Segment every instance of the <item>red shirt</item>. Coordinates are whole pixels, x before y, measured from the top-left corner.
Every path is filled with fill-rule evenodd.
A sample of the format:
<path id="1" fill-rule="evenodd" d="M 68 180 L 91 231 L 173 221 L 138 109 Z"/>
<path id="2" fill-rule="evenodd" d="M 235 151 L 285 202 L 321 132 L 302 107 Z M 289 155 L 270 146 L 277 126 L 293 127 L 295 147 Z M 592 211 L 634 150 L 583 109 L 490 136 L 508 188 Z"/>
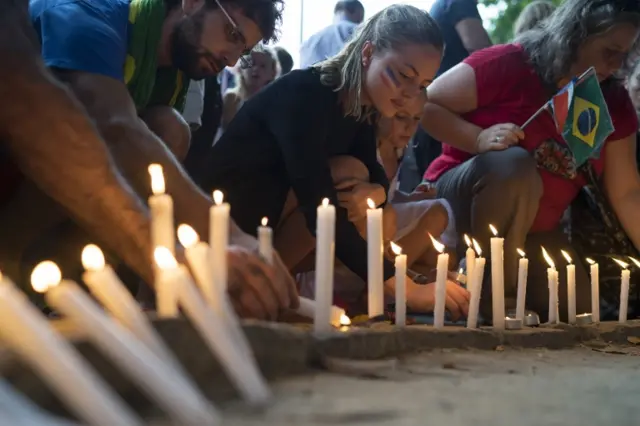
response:
<path id="1" fill-rule="evenodd" d="M 522 47 L 516 44 L 508 44 L 495 46 L 476 52 L 463 61 L 475 71 L 477 94 L 477 109 L 461 116 L 466 120 L 483 128 L 487 128 L 500 123 L 512 123 L 521 125 L 549 100 L 542 82 L 528 62 L 528 58 Z M 563 214 L 580 190 L 586 183 L 586 179 L 581 173 L 571 179 L 552 172 L 540 166 L 549 158 L 548 150 L 540 145 L 550 146 L 547 141 L 552 140 L 551 146 L 566 145 L 561 135 L 557 131 L 552 117 L 548 112 L 544 112 L 525 128 L 525 139 L 519 144 L 536 157 L 544 189 L 537 216 L 530 231 L 548 231 L 556 228 Z M 621 85 L 609 84 L 603 87 L 603 92 L 616 131 L 607 139 L 599 158 L 590 160 L 598 176 L 602 173 L 607 143 L 628 137 L 637 131 L 638 123 L 634 108 L 626 91 Z M 444 140 L 442 154 L 431 163 L 424 176 L 426 180 L 434 182 L 444 173 L 469 159 L 472 155 L 448 145 Z"/>

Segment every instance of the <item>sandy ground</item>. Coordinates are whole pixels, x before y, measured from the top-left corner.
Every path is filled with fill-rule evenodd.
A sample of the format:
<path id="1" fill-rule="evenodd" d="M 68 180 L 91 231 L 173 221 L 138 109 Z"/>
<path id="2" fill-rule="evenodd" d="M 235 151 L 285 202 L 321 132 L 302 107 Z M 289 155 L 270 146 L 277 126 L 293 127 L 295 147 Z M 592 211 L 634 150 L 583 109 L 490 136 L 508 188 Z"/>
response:
<path id="1" fill-rule="evenodd" d="M 604 348 L 583 348 L 564 351 L 541 350 L 481 352 L 447 351 L 427 353 L 400 360 L 395 368 L 384 370 L 377 374 L 361 374 L 349 376 L 322 372 L 274 384 L 275 402 L 266 412 L 250 414 L 240 405 L 231 405 L 224 409 L 225 426 L 289 425 L 302 426 L 320 425 L 469 426 L 597 426 L 601 425 L 640 426 L 640 347 L 625 349 L 626 354 L 601 352 Z M 605 349 L 617 352 L 616 348 Z"/>

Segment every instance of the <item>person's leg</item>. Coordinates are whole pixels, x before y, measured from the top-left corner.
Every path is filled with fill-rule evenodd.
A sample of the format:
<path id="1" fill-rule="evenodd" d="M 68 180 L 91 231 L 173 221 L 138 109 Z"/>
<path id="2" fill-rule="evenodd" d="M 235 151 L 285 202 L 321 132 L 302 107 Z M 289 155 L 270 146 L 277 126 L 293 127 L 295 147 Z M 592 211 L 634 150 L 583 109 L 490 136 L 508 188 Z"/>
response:
<path id="1" fill-rule="evenodd" d="M 529 267 L 526 298 L 527 306 L 539 314 L 542 321 L 546 321 L 548 317 L 548 306 L 549 296 L 547 274 L 548 265 L 542 255 L 541 247 L 545 248 L 554 261 L 559 274 L 559 304 L 560 317 L 562 321 L 567 321 L 567 287 L 566 262 L 561 253 L 563 249 L 569 254 L 576 266 L 576 314 L 591 312 L 591 292 L 590 281 L 586 267 L 572 247 L 569 242 L 568 236 L 560 230 L 548 232 L 534 233 L 527 236 L 525 248 L 529 261 Z"/>
<path id="2" fill-rule="evenodd" d="M 177 111 L 170 107 L 166 106 L 155 106 L 149 108 L 142 113 L 140 117 L 154 134 L 164 141 L 164 142 L 178 160 L 183 161 L 186 157 L 189 150 L 191 136 L 191 132 L 189 126 L 181 115 Z"/>
<path id="3" fill-rule="evenodd" d="M 452 208 L 459 237 L 467 233 L 480 243 L 484 256 L 488 258 L 481 302 L 481 311 L 485 317 L 490 318 L 491 306 L 490 252 L 490 224 L 494 225 L 504 240 L 504 256 L 505 298 L 508 308 L 514 308 L 516 295 L 518 258 L 516 249 L 524 247 L 525 241 L 536 215 L 543 189 L 534 158 L 525 149 L 514 147 L 501 151 L 495 151 L 478 155 L 441 176 L 436 185 L 438 196 L 448 200 Z"/>

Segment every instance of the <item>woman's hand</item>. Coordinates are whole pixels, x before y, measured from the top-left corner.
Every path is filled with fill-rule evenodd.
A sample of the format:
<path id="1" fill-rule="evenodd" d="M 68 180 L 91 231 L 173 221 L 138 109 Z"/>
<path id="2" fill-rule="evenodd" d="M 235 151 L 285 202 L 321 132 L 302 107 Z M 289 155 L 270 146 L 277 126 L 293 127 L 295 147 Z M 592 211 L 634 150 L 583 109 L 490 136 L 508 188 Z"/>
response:
<path id="1" fill-rule="evenodd" d="M 523 130 L 517 125 L 510 123 L 504 123 L 495 125 L 484 130 L 479 134 L 476 140 L 476 152 L 479 154 L 495 150 L 503 150 L 511 146 L 518 144 L 525 136 Z"/>
<path id="2" fill-rule="evenodd" d="M 345 181 L 336 186 L 339 205 L 348 210 L 348 217 L 350 221 L 355 222 L 366 218 L 366 212 L 368 208 L 367 199 L 371 198 L 377 207 L 386 201 L 386 194 L 383 187 L 380 185 L 367 182 L 358 181 L 354 182 L 349 181 Z"/>
<path id="3" fill-rule="evenodd" d="M 414 283 L 407 278 L 407 305 L 411 310 L 419 312 L 433 312 L 435 305 L 435 282 L 423 285 L 419 285 Z M 468 313 L 470 297 L 468 291 L 455 282 L 447 279 L 446 288 L 446 294 L 445 307 L 450 312 L 452 320 L 455 321 L 462 317 L 466 317 Z"/>

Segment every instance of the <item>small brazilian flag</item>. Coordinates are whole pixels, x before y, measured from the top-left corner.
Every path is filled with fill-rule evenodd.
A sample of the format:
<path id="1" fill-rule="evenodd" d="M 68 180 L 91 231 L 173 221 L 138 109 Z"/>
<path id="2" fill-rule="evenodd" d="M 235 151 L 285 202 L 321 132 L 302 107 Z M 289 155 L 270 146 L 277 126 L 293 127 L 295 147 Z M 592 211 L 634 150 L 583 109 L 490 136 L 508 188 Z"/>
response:
<path id="1" fill-rule="evenodd" d="M 601 150 L 608 136 L 613 133 L 614 129 L 611 118 L 594 69 L 592 68 L 581 76 L 573 80 L 548 102 L 554 118 L 558 131 L 563 137 L 573 154 L 577 166 L 581 166 L 591 158 L 598 158 Z"/>

